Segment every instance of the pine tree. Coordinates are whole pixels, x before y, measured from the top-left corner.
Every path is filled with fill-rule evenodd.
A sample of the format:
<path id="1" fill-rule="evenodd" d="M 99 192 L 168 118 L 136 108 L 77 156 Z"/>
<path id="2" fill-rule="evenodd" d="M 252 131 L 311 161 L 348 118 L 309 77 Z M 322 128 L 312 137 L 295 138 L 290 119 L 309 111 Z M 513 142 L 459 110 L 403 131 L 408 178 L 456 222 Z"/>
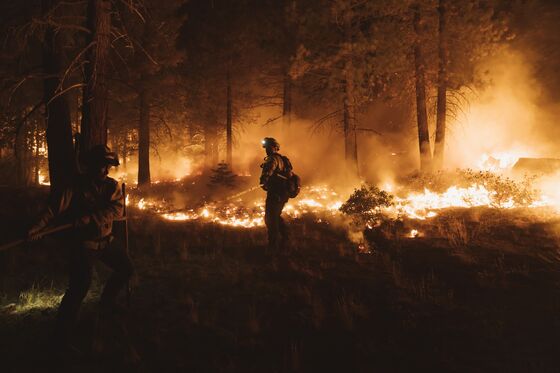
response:
<path id="1" fill-rule="evenodd" d="M 234 187 L 236 183 L 236 179 L 237 175 L 232 172 L 228 164 L 224 162 L 219 162 L 216 168 L 212 169 L 212 172 L 208 186 L 212 188 L 220 186 L 224 186 L 230 188 Z"/>

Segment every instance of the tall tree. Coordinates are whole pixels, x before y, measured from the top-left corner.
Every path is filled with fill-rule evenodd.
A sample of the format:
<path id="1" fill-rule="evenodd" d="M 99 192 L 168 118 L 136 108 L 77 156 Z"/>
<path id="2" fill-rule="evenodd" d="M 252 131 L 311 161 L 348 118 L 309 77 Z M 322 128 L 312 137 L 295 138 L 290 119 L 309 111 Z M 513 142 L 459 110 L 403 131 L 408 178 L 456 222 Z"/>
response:
<path id="1" fill-rule="evenodd" d="M 354 40 L 353 18 L 351 13 L 352 9 L 346 9 L 342 17 L 343 21 L 344 37 L 344 43 L 348 49 L 344 60 L 343 75 L 343 129 L 345 149 L 345 160 L 347 164 L 347 170 L 352 174 L 359 175 L 356 125 L 355 108 L 355 88 L 354 90 L 355 83 L 354 52 L 352 51 Z"/>
<path id="2" fill-rule="evenodd" d="M 52 189 L 60 188 L 67 184 L 76 172 L 72 138 L 72 131 L 70 110 L 66 95 L 62 94 L 61 78 L 60 77 L 63 72 L 61 60 L 61 52 L 56 30 L 53 25 L 48 25 L 45 32 L 43 46 L 44 92 L 43 99 L 45 106 L 46 125 L 47 127 L 46 134 L 48 150 L 49 175 Z M 47 18 L 59 1 L 55 0 L 42 0 L 43 15 Z"/>
<path id="3" fill-rule="evenodd" d="M 193 0 L 184 5 L 180 11 L 188 16 L 181 29 L 177 43 L 180 48 L 186 52 L 186 60 L 183 67 L 191 96 L 204 96 L 206 92 L 212 96 L 206 103 L 213 106 L 210 110 L 220 114 L 214 122 L 214 114 L 197 116 L 203 121 L 202 126 L 219 127 L 218 135 L 225 136 L 226 159 L 230 169 L 233 165 L 233 150 L 234 130 L 244 105 L 250 106 L 252 102 L 248 94 L 253 85 L 251 81 L 253 73 L 261 60 L 258 52 L 259 30 L 255 28 L 258 23 L 253 15 L 254 11 L 263 7 L 260 1 L 252 0 L 243 0 L 239 1 L 217 0 L 210 2 L 203 0 Z M 206 149 L 217 150 L 217 143 L 211 138 L 205 138 L 209 143 Z M 210 137 L 215 132 L 213 127 L 203 132 Z M 213 155 L 208 159 L 214 159 Z"/>
<path id="4" fill-rule="evenodd" d="M 438 52 L 439 62 L 437 88 L 437 110 L 436 127 L 434 151 L 434 168 L 439 169 L 443 168 L 444 150 L 446 129 L 447 105 L 447 77 L 448 55 L 447 32 L 446 17 L 447 19 L 446 0 L 439 0 L 438 7 Z"/>
<path id="5" fill-rule="evenodd" d="M 385 37 L 385 32 L 396 24 L 394 14 L 400 7 L 397 1 L 373 2 L 337 0 L 331 1 L 318 0 L 306 2 L 302 10 L 304 20 L 300 37 L 301 43 L 291 71 L 295 77 L 301 80 L 301 85 L 307 95 L 329 103 L 334 110 L 317 120 L 316 127 L 326 124 L 332 124 L 341 131 L 344 148 L 344 157 L 348 174 L 356 178 L 359 174 L 357 132 L 361 130 L 357 113 L 383 91 L 385 76 L 394 75 L 390 72 L 396 55 L 394 45 L 390 45 L 382 39 L 393 40 L 394 32 Z"/>
<path id="6" fill-rule="evenodd" d="M 85 83 L 83 91 L 81 132 L 82 136 L 82 147 L 85 151 L 95 145 L 107 143 L 108 96 L 107 75 L 111 37 L 111 0 L 88 0 L 87 19 L 87 26 L 89 33 L 87 48 L 87 60 L 84 67 Z"/>
<path id="7" fill-rule="evenodd" d="M 148 89 L 142 89 L 139 93 L 138 97 L 139 99 L 139 117 L 138 140 L 138 185 L 141 186 L 149 185 L 151 183 L 150 170 L 150 158 L 149 154 L 150 146 L 150 106 L 149 93 Z"/>
<path id="8" fill-rule="evenodd" d="M 414 56 L 415 78 L 417 123 L 420 158 L 420 167 L 421 171 L 431 171 L 432 167 L 432 157 L 428 121 L 426 95 L 426 63 L 421 41 L 423 30 L 423 21 L 420 7 L 417 3 L 412 6 L 413 20 L 413 25 L 415 36 L 415 40 L 413 48 Z"/>

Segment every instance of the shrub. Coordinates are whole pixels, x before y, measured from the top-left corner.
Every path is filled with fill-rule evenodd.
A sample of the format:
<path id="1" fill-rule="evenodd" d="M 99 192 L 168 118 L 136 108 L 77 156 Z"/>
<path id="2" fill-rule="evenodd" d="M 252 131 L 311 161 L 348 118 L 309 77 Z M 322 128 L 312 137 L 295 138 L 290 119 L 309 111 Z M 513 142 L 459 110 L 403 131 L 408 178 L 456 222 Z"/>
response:
<path id="1" fill-rule="evenodd" d="M 491 194 L 491 205 L 494 207 L 505 207 L 508 203 L 513 202 L 516 207 L 526 207 L 532 204 L 538 196 L 538 191 L 533 188 L 533 183 L 536 177 L 526 177 L 521 181 L 516 181 L 507 177 L 488 171 L 475 171 L 468 169 L 458 171 L 461 178 L 465 182 L 469 184 L 477 184 L 485 187 Z"/>
<path id="2" fill-rule="evenodd" d="M 381 190 L 375 186 L 365 183 L 359 189 L 355 189 L 346 202 L 344 202 L 340 208 L 341 212 L 351 217 L 357 224 L 364 225 L 377 225 L 383 218 L 381 209 L 384 207 L 389 207 L 393 205 L 393 196 L 385 191 Z"/>

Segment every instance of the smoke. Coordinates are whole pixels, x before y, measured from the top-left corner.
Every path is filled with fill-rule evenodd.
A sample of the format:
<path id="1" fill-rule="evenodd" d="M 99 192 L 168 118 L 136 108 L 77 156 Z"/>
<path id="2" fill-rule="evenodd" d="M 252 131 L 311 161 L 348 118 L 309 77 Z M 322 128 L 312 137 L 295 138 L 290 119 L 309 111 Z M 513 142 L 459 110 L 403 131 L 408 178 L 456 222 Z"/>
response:
<path id="1" fill-rule="evenodd" d="M 515 159 L 522 157 L 553 157 L 557 155 L 557 146 L 547 138 L 553 126 L 551 108 L 543 105 L 543 94 L 530 61 L 522 52 L 505 47 L 501 52 L 481 65 L 479 69 L 489 82 L 480 90 L 463 89 L 459 94 L 464 97 L 462 110 L 450 123 L 446 147 L 446 164 L 447 168 L 466 167 L 477 168 L 482 157 L 489 156 L 500 159 L 509 157 Z"/>
<path id="2" fill-rule="evenodd" d="M 340 123 L 328 123 L 321 131 L 317 131 L 317 121 L 329 108 L 318 108 L 316 103 L 309 102 L 305 118 L 293 116 L 289 126 L 284 125 L 281 118 L 264 126 L 269 119 L 280 116 L 280 108 L 254 109 L 250 115 L 251 123 L 235 122 L 233 158 L 233 171 L 249 179 L 249 184 L 257 184 L 261 166 L 266 155 L 260 141 L 265 137 L 274 137 L 281 143 L 280 153 L 290 158 L 295 172 L 301 176 L 304 185 L 327 184 L 348 195 L 362 180 L 380 184 L 392 181 L 412 173 L 418 166 L 418 143 L 413 101 L 407 96 L 399 102 L 374 102 L 363 112 L 357 114 L 359 177 L 350 177 L 344 157 L 344 140 Z M 481 64 L 477 70 L 485 83 L 451 94 L 462 98 L 456 102 L 460 107 L 448 119 L 448 131 L 445 153 L 445 167 L 449 169 L 458 168 L 479 168 L 481 160 L 491 158 L 514 160 L 520 157 L 554 157 L 558 155 L 558 146 L 554 140 L 560 131 L 555 122 L 558 106 L 546 102 L 541 86 L 528 55 L 511 47 L 503 47 L 501 51 Z M 158 151 L 151 151 L 151 164 L 152 180 L 175 180 L 200 173 L 203 167 L 203 148 L 188 152 L 184 137 L 174 138 L 155 144 Z M 127 168 L 117 172 L 128 172 L 128 180 L 136 180 L 137 164 L 134 155 L 127 163 Z M 220 160 L 225 159 L 225 133 L 220 148 Z M 433 134 L 435 119 L 432 115 L 430 122 Z"/>

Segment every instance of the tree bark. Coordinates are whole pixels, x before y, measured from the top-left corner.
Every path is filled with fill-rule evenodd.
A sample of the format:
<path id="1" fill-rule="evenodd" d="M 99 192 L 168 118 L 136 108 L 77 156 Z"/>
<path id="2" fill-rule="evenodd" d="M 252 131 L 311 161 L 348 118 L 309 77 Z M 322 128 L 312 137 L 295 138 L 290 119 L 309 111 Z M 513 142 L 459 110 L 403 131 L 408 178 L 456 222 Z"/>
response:
<path id="1" fill-rule="evenodd" d="M 139 133 L 138 152 L 138 185 L 143 186 L 150 185 L 151 181 L 150 174 L 149 152 L 150 146 L 150 110 L 149 93 L 145 87 L 139 94 L 139 109 L 140 113 L 139 118 L 139 128 L 138 135 Z"/>
<path id="2" fill-rule="evenodd" d="M 420 10 L 417 5 L 413 10 L 413 24 L 416 37 L 414 45 L 415 82 L 416 88 L 416 103 L 417 119 L 418 135 L 420 155 L 420 167 L 421 171 L 430 171 L 432 168 L 432 158 L 430 144 L 426 102 L 425 63 L 420 41 L 421 29 L 421 19 Z"/>
<path id="3" fill-rule="evenodd" d="M 350 176 L 359 176 L 358 165 L 356 127 L 354 100 L 354 69 L 351 50 L 345 60 L 344 73 L 343 121 L 343 129 L 345 145 L 345 158 L 347 170 Z M 345 22 L 345 38 L 348 44 L 352 44 L 352 37 L 351 22 L 348 18 Z"/>
<path id="4" fill-rule="evenodd" d="M 40 141 L 39 130 L 39 126 L 37 121 L 35 121 L 34 136 L 34 151 L 35 149 L 34 157 L 34 183 L 39 185 L 40 158 L 39 160 L 40 153 L 39 155 Z"/>
<path id="5" fill-rule="evenodd" d="M 438 12 L 439 20 L 439 34 L 438 47 L 439 61 L 438 82 L 437 105 L 437 114 L 435 140 L 434 153 L 434 168 L 439 169 L 443 168 L 446 129 L 447 97 L 447 76 L 448 52 L 446 22 L 446 0 L 439 0 Z"/>
<path id="6" fill-rule="evenodd" d="M 88 0 L 87 26 L 91 32 L 88 45 L 87 62 L 84 67 L 85 77 L 85 85 L 83 90 L 81 130 L 82 134 L 82 149 L 87 150 L 95 145 L 107 143 L 107 127 L 108 95 L 106 79 L 110 45 L 111 19 L 111 0 Z"/>
<path id="7" fill-rule="evenodd" d="M 289 133 L 291 124 L 292 102 L 292 81 L 288 69 L 284 72 L 283 89 L 283 98 L 282 119 L 282 123 L 283 131 L 286 135 Z"/>
<path id="8" fill-rule="evenodd" d="M 232 170 L 232 163 L 233 141 L 233 129 L 232 124 L 233 126 L 232 109 L 232 88 L 230 72 L 228 70 L 227 75 L 227 109 L 226 132 L 226 151 L 227 149 L 226 158 L 226 162 L 230 170 Z"/>
<path id="9" fill-rule="evenodd" d="M 128 133 L 125 129 L 124 134 L 123 143 L 122 158 L 122 162 L 123 168 L 126 172 L 127 168 L 127 164 L 128 146 Z"/>
<path id="10" fill-rule="evenodd" d="M 16 131 L 15 146 L 16 170 L 16 186 L 26 186 L 30 185 L 31 181 L 31 174 L 29 168 L 29 159 L 28 138 L 27 119 L 26 119 L 17 133 Z"/>
<path id="11" fill-rule="evenodd" d="M 48 152 L 49 176 L 52 190 L 63 187 L 69 183 L 77 171 L 75 166 L 70 109 L 66 95 L 57 95 L 61 81 L 60 76 L 61 71 L 60 50 L 57 42 L 56 33 L 53 27 L 49 26 L 46 30 L 43 46 L 43 69 L 46 77 L 43 82 L 43 100 L 46 106 L 46 137 Z M 49 0 L 43 0 L 42 5 L 44 15 L 56 5 L 57 1 Z"/>

